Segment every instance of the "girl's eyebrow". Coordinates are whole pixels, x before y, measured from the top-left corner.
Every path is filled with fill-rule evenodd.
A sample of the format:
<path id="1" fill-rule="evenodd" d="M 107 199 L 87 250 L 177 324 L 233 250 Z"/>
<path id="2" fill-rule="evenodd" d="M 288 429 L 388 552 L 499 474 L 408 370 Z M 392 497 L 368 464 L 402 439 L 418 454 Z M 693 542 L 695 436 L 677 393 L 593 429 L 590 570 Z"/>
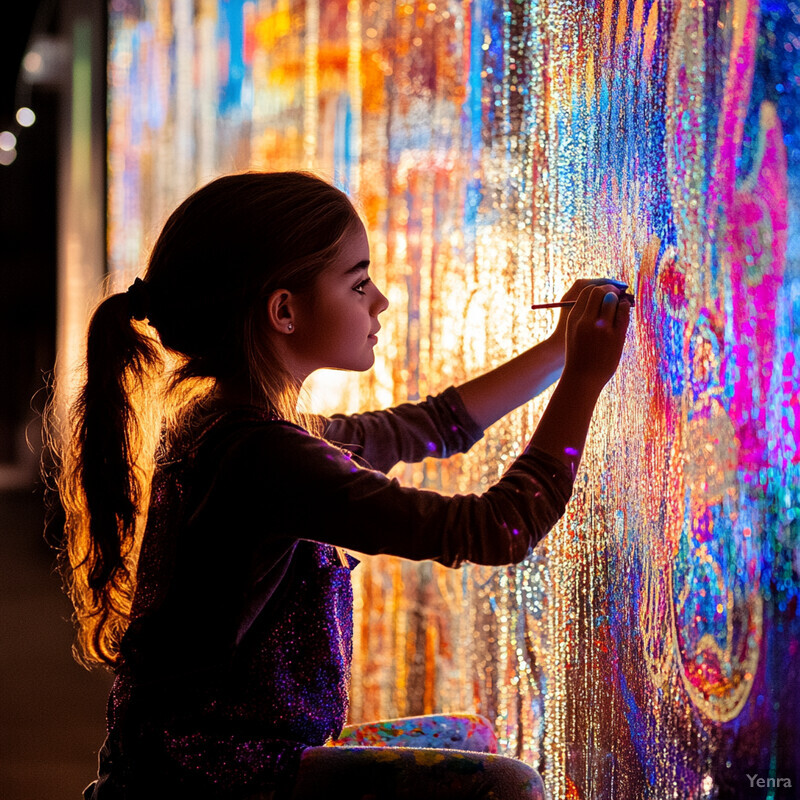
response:
<path id="1" fill-rule="evenodd" d="M 370 260 L 364 260 L 349 268 L 344 274 L 346 276 L 362 271 L 368 270 L 370 264 Z"/>

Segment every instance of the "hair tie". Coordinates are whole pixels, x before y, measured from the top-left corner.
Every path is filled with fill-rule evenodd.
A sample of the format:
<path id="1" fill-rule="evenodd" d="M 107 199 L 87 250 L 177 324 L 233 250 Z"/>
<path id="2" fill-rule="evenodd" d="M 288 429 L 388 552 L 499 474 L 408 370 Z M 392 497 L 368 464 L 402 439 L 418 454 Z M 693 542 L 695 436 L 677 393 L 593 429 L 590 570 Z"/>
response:
<path id="1" fill-rule="evenodd" d="M 129 317 L 139 321 L 147 319 L 149 315 L 150 299 L 150 293 L 147 285 L 141 278 L 136 278 L 133 284 L 129 286 L 126 293 L 128 298 L 129 310 Z"/>

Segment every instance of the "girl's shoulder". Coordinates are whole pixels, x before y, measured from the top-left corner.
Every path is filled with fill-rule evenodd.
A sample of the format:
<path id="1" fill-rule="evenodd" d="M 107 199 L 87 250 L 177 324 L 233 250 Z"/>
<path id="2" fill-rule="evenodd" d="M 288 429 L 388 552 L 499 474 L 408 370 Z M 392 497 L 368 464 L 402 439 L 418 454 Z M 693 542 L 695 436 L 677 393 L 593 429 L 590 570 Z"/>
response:
<path id="1" fill-rule="evenodd" d="M 254 405 L 237 405 L 221 407 L 202 407 L 189 410 L 170 429 L 164 431 L 157 456 L 157 463 L 162 468 L 194 462 L 201 454 L 219 454 L 233 447 L 239 442 L 256 432 L 267 429 L 291 431 L 308 435 L 308 431 L 301 426 L 277 416 L 274 412 Z"/>

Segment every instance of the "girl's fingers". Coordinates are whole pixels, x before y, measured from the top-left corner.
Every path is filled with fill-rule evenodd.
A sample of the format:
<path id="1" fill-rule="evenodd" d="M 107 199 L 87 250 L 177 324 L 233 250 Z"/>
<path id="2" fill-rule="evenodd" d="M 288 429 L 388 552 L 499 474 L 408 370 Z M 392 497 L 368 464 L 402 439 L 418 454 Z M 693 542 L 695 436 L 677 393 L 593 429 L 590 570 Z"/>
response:
<path id="1" fill-rule="evenodd" d="M 626 330 L 628 326 L 630 317 L 631 303 L 627 298 L 621 298 L 618 303 L 616 315 L 616 323 L 617 327 Z"/>
<path id="2" fill-rule="evenodd" d="M 610 285 L 616 289 L 623 290 L 629 287 L 627 283 L 610 278 L 606 277 L 602 278 L 598 278 L 582 279 L 576 282 L 576 286 L 584 287 L 589 286 L 606 286 Z"/>
<path id="3" fill-rule="evenodd" d="M 598 322 L 601 319 L 605 325 L 613 326 L 617 314 L 617 310 L 619 303 L 618 295 L 614 292 L 608 291 L 603 296 Z"/>
<path id="4" fill-rule="evenodd" d="M 590 279 L 591 284 L 601 286 L 605 286 L 610 285 L 616 289 L 623 291 L 628 288 L 628 284 L 624 282 L 609 278 L 601 278 L 597 279 Z"/>
<path id="5" fill-rule="evenodd" d="M 588 286 L 582 290 L 570 312 L 569 318 L 574 323 L 582 317 L 588 308 L 594 287 Z"/>
<path id="6" fill-rule="evenodd" d="M 588 287 L 611 285 L 621 292 L 626 290 L 629 284 L 609 278 L 586 278 L 575 281 L 563 297 L 562 300 L 569 300 L 577 298 L 582 291 Z"/>

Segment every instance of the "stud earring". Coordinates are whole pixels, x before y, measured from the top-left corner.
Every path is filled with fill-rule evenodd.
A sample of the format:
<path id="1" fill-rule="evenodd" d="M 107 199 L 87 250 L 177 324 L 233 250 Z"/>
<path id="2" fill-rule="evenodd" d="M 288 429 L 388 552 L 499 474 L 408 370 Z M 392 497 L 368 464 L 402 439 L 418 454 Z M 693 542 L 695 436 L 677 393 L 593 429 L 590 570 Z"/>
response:
<path id="1" fill-rule="evenodd" d="M 287 326 L 287 330 L 291 331 L 292 329 L 293 331 L 293 323 L 289 322 Z"/>

